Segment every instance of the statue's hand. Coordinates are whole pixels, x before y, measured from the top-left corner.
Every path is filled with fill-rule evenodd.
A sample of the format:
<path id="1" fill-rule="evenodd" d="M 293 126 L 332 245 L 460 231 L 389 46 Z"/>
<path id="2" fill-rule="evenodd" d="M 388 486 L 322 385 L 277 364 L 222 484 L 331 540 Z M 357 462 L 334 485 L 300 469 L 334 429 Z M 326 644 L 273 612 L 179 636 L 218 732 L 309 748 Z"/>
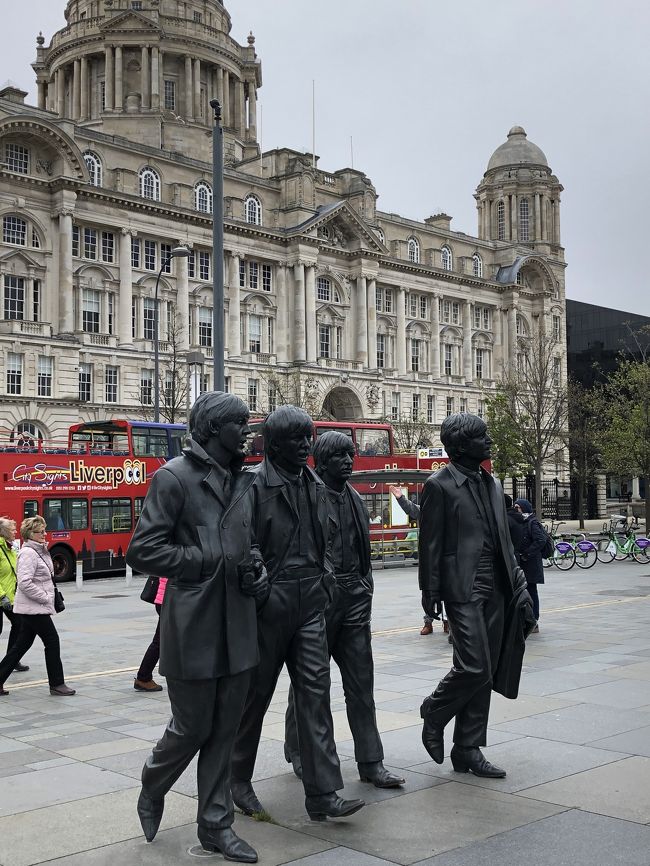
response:
<path id="1" fill-rule="evenodd" d="M 422 592 L 422 606 L 425 614 L 433 619 L 439 620 L 442 614 L 442 604 L 439 594 L 426 590 Z"/>

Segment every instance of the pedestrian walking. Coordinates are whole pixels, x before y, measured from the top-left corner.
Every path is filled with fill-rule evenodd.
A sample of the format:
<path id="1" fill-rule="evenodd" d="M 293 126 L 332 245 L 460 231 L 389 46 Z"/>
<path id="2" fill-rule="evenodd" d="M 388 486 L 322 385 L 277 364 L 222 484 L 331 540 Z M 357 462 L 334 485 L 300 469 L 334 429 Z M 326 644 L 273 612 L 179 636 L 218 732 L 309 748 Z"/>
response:
<path id="1" fill-rule="evenodd" d="M 19 621 L 13 611 L 13 606 L 17 582 L 16 569 L 16 552 L 13 546 L 17 532 L 15 521 L 5 518 L 0 518 L 0 634 L 2 633 L 4 617 L 10 622 L 10 628 L 7 645 L 7 652 L 11 649 L 15 643 L 19 633 Z M 22 664 L 20 659 L 13 668 L 15 672 L 24 672 L 29 670 L 29 666 Z"/>
<path id="2" fill-rule="evenodd" d="M 16 663 L 33 644 L 36 637 L 40 638 L 44 645 L 46 666 L 51 696 L 72 696 L 76 692 L 65 684 L 63 668 L 61 660 L 59 637 L 52 618 L 55 613 L 55 599 L 54 570 L 46 539 L 45 520 L 39 516 L 24 519 L 21 525 L 20 534 L 24 542 L 17 558 L 17 586 L 13 612 L 19 619 L 19 631 L 17 639 L 0 664 L 0 695 L 9 694 L 4 688 L 4 683 L 15 667 Z"/>
<path id="3" fill-rule="evenodd" d="M 520 564 L 520 554 L 525 532 L 525 519 L 523 514 L 520 509 L 514 507 L 512 498 L 509 494 L 504 494 L 509 530 L 517 563 Z"/>
<path id="4" fill-rule="evenodd" d="M 158 618 L 157 626 L 152 640 L 143 657 L 134 682 L 134 689 L 143 692 L 158 692 L 163 690 L 161 686 L 153 680 L 153 671 L 160 658 L 160 614 L 168 578 L 159 577 L 154 603 Z"/>
<path id="5" fill-rule="evenodd" d="M 532 505 L 528 499 L 520 498 L 515 501 L 514 506 L 522 515 L 524 522 L 524 531 L 519 554 L 520 564 L 524 571 L 526 578 L 528 592 L 533 602 L 533 613 L 537 623 L 531 633 L 539 633 L 540 606 L 539 601 L 538 584 L 544 584 L 544 572 L 542 551 L 546 543 L 546 535 L 540 522 L 534 513 Z"/>

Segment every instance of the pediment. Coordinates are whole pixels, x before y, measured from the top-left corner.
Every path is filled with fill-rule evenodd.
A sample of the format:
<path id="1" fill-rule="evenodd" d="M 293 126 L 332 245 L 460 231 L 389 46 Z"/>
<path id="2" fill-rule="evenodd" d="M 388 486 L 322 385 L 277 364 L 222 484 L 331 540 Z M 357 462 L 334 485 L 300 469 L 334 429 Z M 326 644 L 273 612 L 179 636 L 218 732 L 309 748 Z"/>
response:
<path id="1" fill-rule="evenodd" d="M 105 34 L 110 34 L 111 32 L 128 33 L 136 33 L 140 32 L 155 33 L 161 33 L 162 29 L 148 18 L 134 10 L 127 10 L 122 13 L 115 16 L 100 26 L 100 30 Z"/>
<path id="2" fill-rule="evenodd" d="M 8 273 L 12 272 L 12 267 L 18 265 L 23 270 L 30 267 L 42 270 L 43 264 L 23 249 L 12 249 L 4 255 L 0 255 L 0 261 L 3 273 Z"/>
<path id="3" fill-rule="evenodd" d="M 291 235 L 301 234 L 318 239 L 320 245 L 324 248 L 330 248 L 348 251 L 357 251 L 362 250 L 386 255 L 387 250 L 375 233 L 347 202 L 342 201 L 332 205 L 321 207 L 313 217 L 298 226 L 288 230 Z"/>

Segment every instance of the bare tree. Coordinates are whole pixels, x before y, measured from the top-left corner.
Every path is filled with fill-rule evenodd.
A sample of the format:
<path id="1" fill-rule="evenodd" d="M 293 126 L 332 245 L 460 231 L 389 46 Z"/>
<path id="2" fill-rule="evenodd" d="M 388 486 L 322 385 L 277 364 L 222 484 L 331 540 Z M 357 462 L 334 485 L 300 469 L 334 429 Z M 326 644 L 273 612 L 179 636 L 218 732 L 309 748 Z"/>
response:
<path id="1" fill-rule="evenodd" d="M 160 398 L 160 418 L 169 423 L 186 423 L 189 391 L 187 360 L 185 354 L 181 349 L 181 341 L 183 324 L 174 304 L 169 309 L 167 341 L 160 341 L 161 345 L 158 382 Z M 140 412 L 145 420 L 152 420 L 154 416 L 153 387 L 141 384 L 137 396 L 140 406 Z"/>
<path id="2" fill-rule="evenodd" d="M 560 345 L 558 340 L 539 331 L 531 337 L 518 338 L 516 357 L 504 369 L 498 382 L 492 404 L 498 411 L 499 423 L 512 430 L 513 459 L 520 465 L 531 467 L 535 478 L 535 510 L 541 515 L 542 501 L 541 481 L 545 462 L 554 457 L 566 438 L 567 418 L 567 393 L 561 381 L 561 364 Z"/>
<path id="3" fill-rule="evenodd" d="M 417 448 L 430 447 L 434 440 L 434 430 L 432 426 L 424 421 L 420 413 L 405 413 L 400 420 L 383 419 L 383 422 L 392 424 L 396 452 L 401 453 L 414 453 Z"/>
<path id="4" fill-rule="evenodd" d="M 607 401 L 602 387 L 596 384 L 591 388 L 585 388 L 578 380 L 570 379 L 568 385 L 568 425 L 566 442 L 569 448 L 570 461 L 572 473 L 577 482 L 578 504 L 578 513 L 580 528 L 584 528 L 584 506 L 588 483 L 593 480 L 602 467 L 601 447 L 603 420 L 606 415 Z"/>
<path id="5" fill-rule="evenodd" d="M 259 380 L 265 388 L 265 394 L 258 396 L 258 411 L 266 414 L 281 405 L 294 405 L 304 409 L 312 418 L 317 419 L 321 418 L 323 414 L 322 410 L 323 398 L 318 380 L 311 373 L 306 373 L 296 368 L 277 368 L 259 373 Z"/>

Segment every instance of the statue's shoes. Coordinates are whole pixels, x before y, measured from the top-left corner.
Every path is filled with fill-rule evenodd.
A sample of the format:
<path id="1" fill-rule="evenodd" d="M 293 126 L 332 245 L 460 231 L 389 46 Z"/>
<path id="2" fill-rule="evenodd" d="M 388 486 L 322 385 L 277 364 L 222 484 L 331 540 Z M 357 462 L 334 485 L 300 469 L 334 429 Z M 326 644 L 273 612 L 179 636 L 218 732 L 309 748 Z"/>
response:
<path id="1" fill-rule="evenodd" d="M 384 767 L 383 762 L 379 761 L 377 762 L 367 763 L 359 762 L 358 767 L 361 782 L 367 782 L 372 784 L 378 788 L 396 788 L 405 785 L 405 779 L 393 774 Z"/>
<path id="2" fill-rule="evenodd" d="M 502 778 L 506 777 L 506 771 L 494 765 L 488 761 L 478 747 L 460 747 L 455 744 L 452 748 L 450 756 L 454 770 L 457 772 L 465 773 L 470 772 L 479 777 L 492 778 Z"/>
<path id="3" fill-rule="evenodd" d="M 164 808 L 164 798 L 159 800 L 152 799 L 148 797 L 141 790 L 137 805 L 137 810 L 141 825 L 147 842 L 152 842 L 156 835 L 162 819 Z"/>
<path id="4" fill-rule="evenodd" d="M 361 799 L 346 800 L 340 797 L 334 792 L 326 794 L 318 795 L 308 795 L 305 799 L 305 805 L 309 816 L 312 821 L 323 821 L 327 818 L 337 818 L 346 817 L 356 812 L 365 806 L 365 801 Z"/>
<path id="5" fill-rule="evenodd" d="M 214 829 L 199 825 L 197 831 L 199 840 L 204 850 L 211 852 L 218 852 L 222 854 L 225 860 L 246 863 L 256 863 L 258 859 L 257 852 L 247 843 L 235 834 L 232 828 Z"/>
<path id="6" fill-rule="evenodd" d="M 264 812 L 264 808 L 257 797 L 250 782 L 231 781 L 231 792 L 233 799 L 234 805 L 242 811 L 245 815 L 250 816 Z"/>

